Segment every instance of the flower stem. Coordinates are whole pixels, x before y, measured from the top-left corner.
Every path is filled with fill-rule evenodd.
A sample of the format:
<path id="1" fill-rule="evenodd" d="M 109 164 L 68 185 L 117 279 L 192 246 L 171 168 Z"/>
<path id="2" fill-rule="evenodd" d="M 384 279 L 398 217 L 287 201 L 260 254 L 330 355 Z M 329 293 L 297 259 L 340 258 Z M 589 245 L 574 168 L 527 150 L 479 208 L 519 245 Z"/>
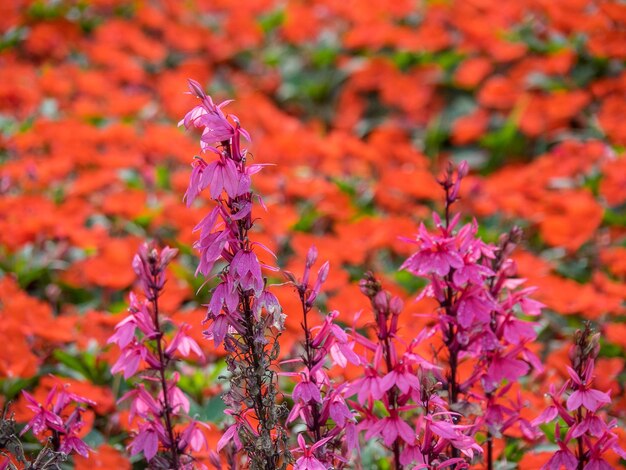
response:
<path id="1" fill-rule="evenodd" d="M 167 432 L 170 443 L 170 450 L 173 468 L 178 470 L 180 466 L 179 461 L 178 448 L 174 434 L 171 416 L 172 408 L 169 400 L 168 393 L 167 380 L 165 374 L 166 368 L 169 361 L 163 350 L 162 343 L 163 334 L 160 328 L 159 312 L 158 297 L 159 293 L 158 280 L 158 268 L 152 264 L 151 269 L 152 280 L 151 293 L 151 299 L 153 314 L 153 318 L 155 329 L 158 333 L 156 340 L 156 346 L 159 362 L 159 377 L 163 395 L 164 418 Z"/>

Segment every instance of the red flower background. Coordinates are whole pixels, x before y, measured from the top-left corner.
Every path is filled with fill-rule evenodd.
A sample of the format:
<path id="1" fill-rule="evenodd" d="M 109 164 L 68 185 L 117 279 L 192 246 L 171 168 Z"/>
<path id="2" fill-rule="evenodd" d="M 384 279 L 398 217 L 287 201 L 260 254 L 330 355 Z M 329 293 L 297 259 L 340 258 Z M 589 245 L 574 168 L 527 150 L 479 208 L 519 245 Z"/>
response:
<path id="1" fill-rule="evenodd" d="M 539 379 L 519 386 L 530 420 L 544 408 L 548 384 L 566 381 L 567 352 L 573 330 L 589 319 L 603 333 L 595 386 L 612 392 L 611 415 L 626 420 L 625 376 L 626 338 L 626 93 L 626 5 L 618 1 L 555 0 L 371 1 L 322 0 L 314 2 L 258 0 L 133 1 L 10 1 L 0 4 L 0 379 L 3 402 L 13 400 L 18 422 L 29 417 L 19 391 L 26 388 L 43 401 L 56 377 L 99 405 L 87 415 L 86 440 L 98 453 L 75 459 L 76 468 L 131 468 L 122 451 L 127 421 L 114 412 L 123 385 L 108 372 L 118 352 L 105 344 L 124 310 L 135 279 L 130 260 L 143 239 L 152 238 L 183 251 L 171 267 L 161 307 L 176 319 L 194 325 L 191 333 L 215 362 L 220 358 L 201 334 L 207 288 L 195 295 L 203 281 L 194 278 L 193 227 L 207 211 L 207 203 L 186 208 L 183 201 L 197 140 L 175 127 L 195 100 L 185 93 L 189 76 L 197 80 L 217 99 L 237 99 L 228 109 L 238 115 L 252 135 L 251 156 L 255 163 L 272 163 L 253 180 L 269 209 L 257 222 L 255 237 L 278 254 L 280 266 L 298 273 L 311 243 L 331 264 L 326 307 L 339 310 L 346 323 L 368 303 L 355 282 L 369 268 L 383 275 L 388 288 L 406 300 L 410 314 L 432 310 L 430 301 L 412 302 L 420 285 L 396 268 L 413 248 L 397 238 L 411 235 L 442 199 L 435 179 L 448 160 L 468 160 L 473 171 L 462 186 L 462 210 L 478 218 L 484 240 L 495 242 L 499 233 L 515 224 L 524 228 L 525 242 L 514 256 L 520 275 L 539 288 L 534 297 L 545 304 L 537 352 L 548 367 Z M 222 418 L 216 373 L 191 362 L 181 385 L 193 397 L 197 412 L 208 422 Z M 297 298 L 287 287 L 275 289 L 287 314 L 287 330 L 280 340 L 283 354 L 288 355 L 301 332 Z M 513 435 L 498 451 L 523 468 L 538 468 L 547 457 L 537 449 L 520 452 Z M 407 314 L 401 327 L 410 332 L 425 321 Z M 220 435 L 215 425 L 210 440 L 213 449 Z"/>

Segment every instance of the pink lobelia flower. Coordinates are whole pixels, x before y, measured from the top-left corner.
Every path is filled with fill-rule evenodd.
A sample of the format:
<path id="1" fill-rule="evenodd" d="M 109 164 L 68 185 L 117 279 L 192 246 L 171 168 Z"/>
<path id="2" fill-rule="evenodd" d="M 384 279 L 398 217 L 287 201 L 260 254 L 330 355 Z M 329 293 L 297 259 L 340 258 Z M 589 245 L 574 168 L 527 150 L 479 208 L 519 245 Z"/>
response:
<path id="1" fill-rule="evenodd" d="M 569 411 L 575 410 L 583 406 L 590 411 L 594 412 L 603 405 L 611 402 L 610 396 L 606 393 L 590 388 L 591 380 L 593 373 L 593 362 L 590 360 L 582 378 L 569 366 L 567 368 L 569 374 L 573 382 L 578 388 L 568 398 L 566 406 Z"/>
<path id="2" fill-rule="evenodd" d="M 422 222 L 419 228 L 416 242 L 419 246 L 418 251 L 407 259 L 402 265 L 400 269 L 405 269 L 418 276 L 424 276 L 432 273 L 441 276 L 445 276 L 449 273 L 451 269 L 459 269 L 464 267 L 464 261 L 457 249 L 455 237 L 439 236 L 431 235 Z"/>
<path id="3" fill-rule="evenodd" d="M 235 281 L 244 291 L 253 290 L 257 296 L 263 291 L 264 283 L 261 272 L 261 268 L 255 253 L 252 251 L 243 249 L 236 253 L 231 262 L 231 272 L 233 273 Z"/>
<path id="4" fill-rule="evenodd" d="M 158 424 L 154 422 L 148 422 L 140 427 L 139 431 L 130 444 L 130 449 L 131 457 L 143 451 L 145 457 L 148 462 L 157 454 L 159 445 L 159 433 L 157 430 Z"/>
<path id="5" fill-rule="evenodd" d="M 384 444 L 389 447 L 395 442 L 398 437 L 402 438 L 406 443 L 410 445 L 414 443 L 416 438 L 415 430 L 396 414 L 392 412 L 392 415 L 376 421 L 366 432 L 365 437 L 367 439 L 377 435 L 382 435 Z"/>
<path id="6" fill-rule="evenodd" d="M 299 447 L 299 451 L 304 454 L 299 458 L 297 460 L 294 466 L 294 470 L 327 470 L 326 466 L 315 457 L 315 450 L 321 447 L 329 441 L 331 437 L 325 438 L 317 442 L 310 447 L 306 445 L 303 435 L 299 434 L 297 439 Z"/>

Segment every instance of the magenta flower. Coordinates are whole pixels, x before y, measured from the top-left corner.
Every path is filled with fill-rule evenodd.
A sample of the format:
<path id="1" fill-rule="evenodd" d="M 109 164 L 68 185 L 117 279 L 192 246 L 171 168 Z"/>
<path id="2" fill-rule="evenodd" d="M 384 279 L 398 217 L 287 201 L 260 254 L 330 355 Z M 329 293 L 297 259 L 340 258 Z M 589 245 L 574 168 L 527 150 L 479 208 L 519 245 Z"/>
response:
<path id="1" fill-rule="evenodd" d="M 204 358 L 204 354 L 195 340 L 188 336 L 187 332 L 191 329 L 191 325 L 183 323 L 180 327 L 173 339 L 166 349 L 166 353 L 171 356 L 177 351 L 184 357 L 189 356 L 192 351 L 200 358 Z"/>
<path id="2" fill-rule="evenodd" d="M 188 445 L 194 452 L 198 452 L 204 449 L 208 449 L 208 442 L 200 427 L 204 427 L 206 429 L 211 429 L 207 424 L 193 419 L 181 434 L 179 446 L 184 450 Z"/>
<path id="3" fill-rule="evenodd" d="M 194 247 L 200 250 L 200 262 L 195 274 L 200 273 L 208 277 L 216 261 L 221 258 L 224 249 L 229 241 L 229 232 L 225 231 L 217 231 L 201 237 L 194 245 Z"/>
<path id="4" fill-rule="evenodd" d="M 392 388 L 394 385 L 398 387 L 402 393 L 409 393 L 412 391 L 417 391 L 421 390 L 421 386 L 416 376 L 403 362 L 399 362 L 394 369 L 383 377 L 380 381 L 381 390 L 385 391 L 385 392 Z"/>
<path id="5" fill-rule="evenodd" d="M 573 392 L 567 400 L 567 408 L 570 412 L 583 406 L 591 412 L 595 412 L 600 407 L 611 402 L 610 396 L 606 393 L 593 389 L 580 389 Z"/>
<path id="6" fill-rule="evenodd" d="M 212 211 L 195 229 L 201 231 L 199 239 L 193 246 L 201 253 L 196 273 L 209 277 L 217 260 L 223 261 L 221 282 L 212 294 L 207 311 L 205 336 L 217 344 L 223 344 L 228 353 L 227 360 L 233 385 L 224 397 L 227 406 L 238 409 L 234 417 L 249 414 L 260 424 L 256 428 L 240 422 L 237 432 L 248 459 L 248 465 L 266 468 L 277 466 L 285 442 L 282 427 L 273 416 L 279 415 L 272 408 L 277 405 L 267 397 L 277 397 L 276 374 L 270 369 L 278 354 L 276 338 L 283 328 L 284 317 L 275 297 L 267 293 L 260 262 L 251 247 L 263 245 L 250 240 L 249 231 L 254 223 L 252 212 L 254 194 L 251 189 L 251 176 L 261 170 L 262 165 L 247 165 L 247 149 L 241 147 L 241 138 L 250 141 L 250 135 L 241 127 L 237 116 L 223 113 L 222 109 L 227 103 L 215 104 L 198 83 L 189 80 L 190 91 L 201 102 L 187 114 L 180 124 L 185 126 L 202 128 L 201 148 L 217 157 L 209 163 L 200 158 L 195 164 L 185 197 L 188 205 L 202 191 L 208 188 L 215 205 Z"/>
<path id="7" fill-rule="evenodd" d="M 458 302 L 457 309 L 457 318 L 460 325 L 465 328 L 468 328 L 476 321 L 480 323 L 488 323 L 491 319 L 491 312 L 498 309 L 498 305 L 493 300 L 489 298 L 487 293 L 479 287 L 474 288 L 465 292 Z"/>
<path id="8" fill-rule="evenodd" d="M 21 392 L 28 402 L 27 408 L 36 413 L 31 419 L 20 433 L 22 435 L 32 428 L 34 434 L 37 435 L 48 429 L 63 432 L 64 430 L 62 418 L 46 408 L 51 406 L 57 391 L 55 386 L 49 393 L 46 399 L 45 405 L 40 404 L 32 395 L 25 391 Z"/>
<path id="9" fill-rule="evenodd" d="M 299 451 L 303 454 L 300 458 L 298 458 L 294 466 L 294 470 L 327 470 L 327 466 L 317 459 L 314 451 L 326 444 L 331 438 L 328 437 L 317 442 L 310 447 L 306 445 L 304 438 L 300 433 L 297 439 L 299 447 Z"/>
<path id="10" fill-rule="evenodd" d="M 400 269 L 405 269 L 418 276 L 424 276 L 432 273 L 438 276 L 445 276 L 449 273 L 451 269 L 459 269 L 464 267 L 464 261 L 462 257 L 458 252 L 456 246 L 456 239 L 452 237 L 438 236 L 433 236 L 427 231 L 425 226 L 421 223 L 417 237 L 417 243 L 420 247 L 418 251 L 407 259 L 402 265 Z"/>
<path id="11" fill-rule="evenodd" d="M 261 268 L 255 253 L 249 250 L 240 250 L 235 255 L 231 262 L 231 272 L 233 273 L 236 284 L 240 286 L 244 291 L 253 290 L 257 296 L 263 291 L 264 283 L 261 272 Z"/>
<path id="12" fill-rule="evenodd" d="M 345 395 L 350 396 L 356 393 L 359 404 L 363 404 L 368 400 L 380 400 L 385 394 L 386 390 L 383 390 L 382 381 L 375 370 L 371 368 L 368 368 L 364 371 L 366 375 L 362 378 L 354 380 L 348 387 Z"/>
<path id="13" fill-rule="evenodd" d="M 515 381 L 520 377 L 528 373 L 530 367 L 526 362 L 516 359 L 517 351 L 514 350 L 505 355 L 498 353 L 494 355 L 485 376 L 485 381 L 490 384 L 497 385 L 504 379 L 511 381 Z"/>
<path id="14" fill-rule="evenodd" d="M 601 437 L 604 433 L 608 431 L 608 427 L 604 420 L 597 416 L 591 412 L 587 412 L 583 420 L 575 425 L 572 429 L 572 438 L 578 438 L 587 433 L 595 437 Z"/>
<path id="15" fill-rule="evenodd" d="M 89 458 L 89 451 L 91 450 L 81 439 L 76 436 L 70 435 L 64 439 L 59 449 L 62 452 L 69 455 L 69 454 L 76 453 L 80 455 L 85 458 Z"/>
<path id="16" fill-rule="evenodd" d="M 204 171 L 200 180 L 200 189 L 209 188 L 210 195 L 212 199 L 218 199 L 224 190 L 229 197 L 235 197 L 238 189 L 238 175 L 236 167 L 232 160 L 228 159 L 220 159 L 208 164 Z"/>
<path id="17" fill-rule="evenodd" d="M 145 457 L 148 462 L 157 454 L 159 446 L 159 434 L 155 428 L 155 422 L 149 422 L 142 426 L 130 445 L 130 449 L 131 457 L 143 451 Z"/>
<path id="18" fill-rule="evenodd" d="M 377 435 L 382 435 L 384 444 L 387 446 L 391 446 L 396 440 L 399 437 L 404 440 L 407 444 L 414 444 L 416 437 L 415 431 L 403 420 L 396 414 L 379 420 L 377 420 L 367 431 L 364 438 L 368 439 Z"/>
<path id="19" fill-rule="evenodd" d="M 225 431 L 219 440 L 217 444 L 217 452 L 219 452 L 228 444 L 232 441 L 234 442 L 237 449 L 241 449 L 241 443 L 238 437 L 238 432 L 239 424 L 233 424 Z"/>
<path id="20" fill-rule="evenodd" d="M 606 393 L 590 388 L 591 378 L 593 374 L 593 364 L 591 361 L 584 372 L 584 378 L 579 377 L 577 373 L 570 367 L 567 367 L 568 372 L 577 389 L 568 398 L 566 406 L 569 411 L 575 410 L 583 406 L 590 411 L 594 412 L 600 407 L 611 402 L 610 396 Z"/>
<path id="21" fill-rule="evenodd" d="M 235 130 L 232 124 L 229 123 L 223 115 L 207 113 L 204 113 L 197 117 L 195 121 L 196 127 L 204 127 L 201 139 L 201 141 L 207 144 L 213 144 L 217 142 L 227 141 L 234 136 Z"/>
<path id="22" fill-rule="evenodd" d="M 574 454 L 561 442 L 559 442 L 560 449 L 554 453 L 552 457 L 543 465 L 541 470 L 549 470 L 574 469 L 577 467 L 578 460 Z"/>
<path id="23" fill-rule="evenodd" d="M 149 353 L 145 348 L 137 343 L 134 343 L 124 348 L 119 358 L 111 368 L 111 373 L 114 374 L 122 372 L 125 380 L 131 377 L 138 371 L 142 359 L 146 359 Z"/>
<path id="24" fill-rule="evenodd" d="M 53 452 L 61 452 L 69 455 L 75 453 L 87 458 L 91 450 L 77 435 L 83 425 L 82 416 L 84 409 L 81 405 L 97 405 L 93 401 L 70 392 L 64 387 L 60 390 L 55 386 L 48 394 L 44 404 L 38 403 L 35 398 L 26 391 L 21 392 L 27 402 L 26 407 L 36 413 L 21 431 L 20 436 L 32 429 L 34 434 L 38 435 L 46 431 L 50 432 L 54 437 L 51 442 Z M 77 404 L 70 413 L 66 408 L 72 404 Z M 61 418 L 69 414 L 66 418 Z"/>

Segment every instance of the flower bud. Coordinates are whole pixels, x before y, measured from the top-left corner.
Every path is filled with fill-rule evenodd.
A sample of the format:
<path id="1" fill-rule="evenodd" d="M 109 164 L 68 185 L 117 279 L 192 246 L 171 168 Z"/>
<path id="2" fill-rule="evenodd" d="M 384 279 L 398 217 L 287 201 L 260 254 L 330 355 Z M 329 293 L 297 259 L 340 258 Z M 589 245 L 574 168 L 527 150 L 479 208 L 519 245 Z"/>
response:
<path id="1" fill-rule="evenodd" d="M 459 180 L 460 179 L 461 179 L 468 175 L 469 171 L 469 166 L 467 161 L 463 160 L 458 166 L 457 171 Z"/>
<path id="2" fill-rule="evenodd" d="M 314 245 L 309 248 L 306 258 L 306 266 L 309 268 L 313 266 L 313 265 L 316 261 L 318 256 L 318 251 L 317 249 Z"/>

